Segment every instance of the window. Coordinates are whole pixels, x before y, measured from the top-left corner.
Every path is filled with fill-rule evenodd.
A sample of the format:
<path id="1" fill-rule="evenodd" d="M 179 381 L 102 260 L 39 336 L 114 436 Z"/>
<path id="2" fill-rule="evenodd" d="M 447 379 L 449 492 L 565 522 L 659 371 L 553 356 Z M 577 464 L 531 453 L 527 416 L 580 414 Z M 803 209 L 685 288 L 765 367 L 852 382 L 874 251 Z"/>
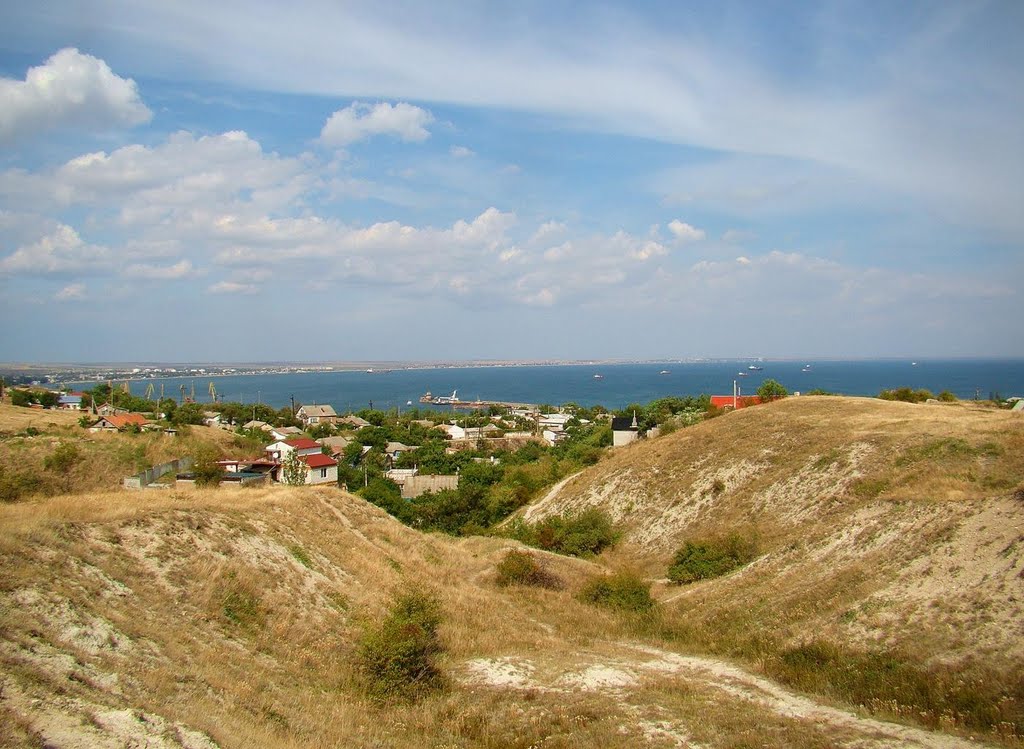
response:
<path id="1" fill-rule="evenodd" d="M 321 478 L 327 478 L 327 468 L 321 468 L 321 470 L 320 474 Z"/>

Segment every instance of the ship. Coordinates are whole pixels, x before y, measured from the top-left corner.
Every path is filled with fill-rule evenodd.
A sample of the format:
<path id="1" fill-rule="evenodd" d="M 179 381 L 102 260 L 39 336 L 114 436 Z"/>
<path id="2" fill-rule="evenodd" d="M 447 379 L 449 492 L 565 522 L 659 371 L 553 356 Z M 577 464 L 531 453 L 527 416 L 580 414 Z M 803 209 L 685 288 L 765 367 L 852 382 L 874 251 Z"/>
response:
<path id="1" fill-rule="evenodd" d="M 750 365 L 746 368 L 751 371 L 762 371 L 763 369 L 764 368 L 760 366 Z"/>
<path id="2" fill-rule="evenodd" d="M 604 375 L 600 374 L 594 374 L 593 377 L 595 379 L 604 379 Z"/>

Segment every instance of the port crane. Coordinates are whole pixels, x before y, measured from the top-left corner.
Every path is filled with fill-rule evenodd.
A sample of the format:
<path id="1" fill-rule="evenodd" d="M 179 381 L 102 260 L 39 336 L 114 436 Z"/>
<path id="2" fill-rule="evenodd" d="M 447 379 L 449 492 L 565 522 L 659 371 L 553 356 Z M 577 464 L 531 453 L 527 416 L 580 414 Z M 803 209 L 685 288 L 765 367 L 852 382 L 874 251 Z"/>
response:
<path id="1" fill-rule="evenodd" d="M 217 392 L 215 384 L 212 380 L 209 383 L 208 391 L 211 398 L 211 402 L 217 402 Z"/>
<path id="2" fill-rule="evenodd" d="M 145 400 L 152 400 L 155 388 L 151 381 L 147 386 L 145 393 Z"/>

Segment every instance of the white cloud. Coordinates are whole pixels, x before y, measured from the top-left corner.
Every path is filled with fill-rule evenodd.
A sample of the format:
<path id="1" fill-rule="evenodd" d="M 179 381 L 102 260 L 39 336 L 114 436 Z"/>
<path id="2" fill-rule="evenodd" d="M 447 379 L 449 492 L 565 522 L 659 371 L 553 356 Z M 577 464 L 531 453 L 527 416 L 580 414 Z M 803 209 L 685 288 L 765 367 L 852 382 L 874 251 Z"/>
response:
<path id="1" fill-rule="evenodd" d="M 54 54 L 43 65 L 29 69 L 24 81 L 0 78 L 0 142 L 9 141 L 43 130 L 65 126 L 92 129 L 132 126 L 148 122 L 153 115 L 141 100 L 135 82 L 115 75 L 104 61 L 73 48 L 65 48 Z"/>
<path id="2" fill-rule="evenodd" d="M 183 259 L 173 265 L 167 266 L 148 264 L 133 264 L 126 267 L 123 273 L 124 277 L 148 280 L 174 280 L 184 278 L 193 273 L 193 264 L 187 259 Z"/>
<path id="3" fill-rule="evenodd" d="M 253 294 L 258 291 L 258 287 L 252 284 L 246 284 L 229 281 L 222 281 L 208 286 L 208 292 L 215 294 Z"/>
<path id="4" fill-rule="evenodd" d="M 323 143 L 330 146 L 342 147 L 378 135 L 387 135 L 396 137 L 405 142 L 421 142 L 429 138 L 430 132 L 425 128 L 435 120 L 430 112 L 402 101 L 394 105 L 384 102 L 373 105 L 355 102 L 348 107 L 334 112 L 328 119 L 322 129 L 320 138 Z"/>
<path id="5" fill-rule="evenodd" d="M 54 299 L 59 302 L 78 301 L 85 299 L 86 295 L 86 286 L 82 283 L 72 283 L 62 288 L 54 295 Z"/>
<path id="6" fill-rule="evenodd" d="M 108 265 L 110 253 L 107 248 L 89 244 L 83 241 L 76 230 L 69 226 L 61 224 L 55 230 L 32 243 L 22 246 L 9 256 L 0 259 L 0 273 L 34 276 L 61 275 L 80 273 L 94 273 L 104 270 Z"/>
<path id="7" fill-rule="evenodd" d="M 454 157 L 459 158 L 465 158 L 475 156 L 475 152 L 467 147 L 459 145 L 453 145 L 450 149 L 449 153 Z"/>
<path id="8" fill-rule="evenodd" d="M 696 228 L 689 224 L 675 219 L 668 224 L 668 229 L 679 242 L 695 242 L 705 239 L 706 235 L 704 230 Z"/>

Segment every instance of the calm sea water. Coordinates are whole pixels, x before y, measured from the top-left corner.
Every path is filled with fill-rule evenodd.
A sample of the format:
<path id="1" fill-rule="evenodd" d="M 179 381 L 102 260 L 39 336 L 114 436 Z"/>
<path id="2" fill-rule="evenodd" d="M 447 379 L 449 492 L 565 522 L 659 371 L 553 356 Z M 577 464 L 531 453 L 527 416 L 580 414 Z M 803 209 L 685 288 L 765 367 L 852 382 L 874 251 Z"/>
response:
<path id="1" fill-rule="evenodd" d="M 816 388 L 849 395 L 877 395 L 880 390 L 899 387 L 926 388 L 936 393 L 948 389 L 960 398 L 989 397 L 990 392 L 1024 396 L 1024 359 L 992 360 L 851 361 L 761 362 L 762 370 L 739 377 L 738 372 L 748 372 L 749 360 L 689 363 L 495 367 L 398 370 L 379 372 L 354 371 L 213 377 L 221 401 L 263 402 L 279 408 L 291 402 L 331 404 L 340 412 L 370 407 L 381 409 L 419 405 L 418 398 L 429 389 L 434 395 L 450 394 L 455 389 L 462 400 L 484 400 L 560 404 L 569 402 L 618 408 L 663 397 L 708 394 L 731 394 L 735 379 L 744 393 L 753 394 L 764 379 L 774 378 L 791 391 L 805 392 Z M 158 395 L 162 382 L 166 396 L 179 397 L 181 384 L 194 388 L 199 402 L 207 401 L 210 377 L 153 379 Z M 147 383 L 134 382 L 131 391 L 142 396 Z M 79 383 L 86 388 L 94 383 Z"/>

